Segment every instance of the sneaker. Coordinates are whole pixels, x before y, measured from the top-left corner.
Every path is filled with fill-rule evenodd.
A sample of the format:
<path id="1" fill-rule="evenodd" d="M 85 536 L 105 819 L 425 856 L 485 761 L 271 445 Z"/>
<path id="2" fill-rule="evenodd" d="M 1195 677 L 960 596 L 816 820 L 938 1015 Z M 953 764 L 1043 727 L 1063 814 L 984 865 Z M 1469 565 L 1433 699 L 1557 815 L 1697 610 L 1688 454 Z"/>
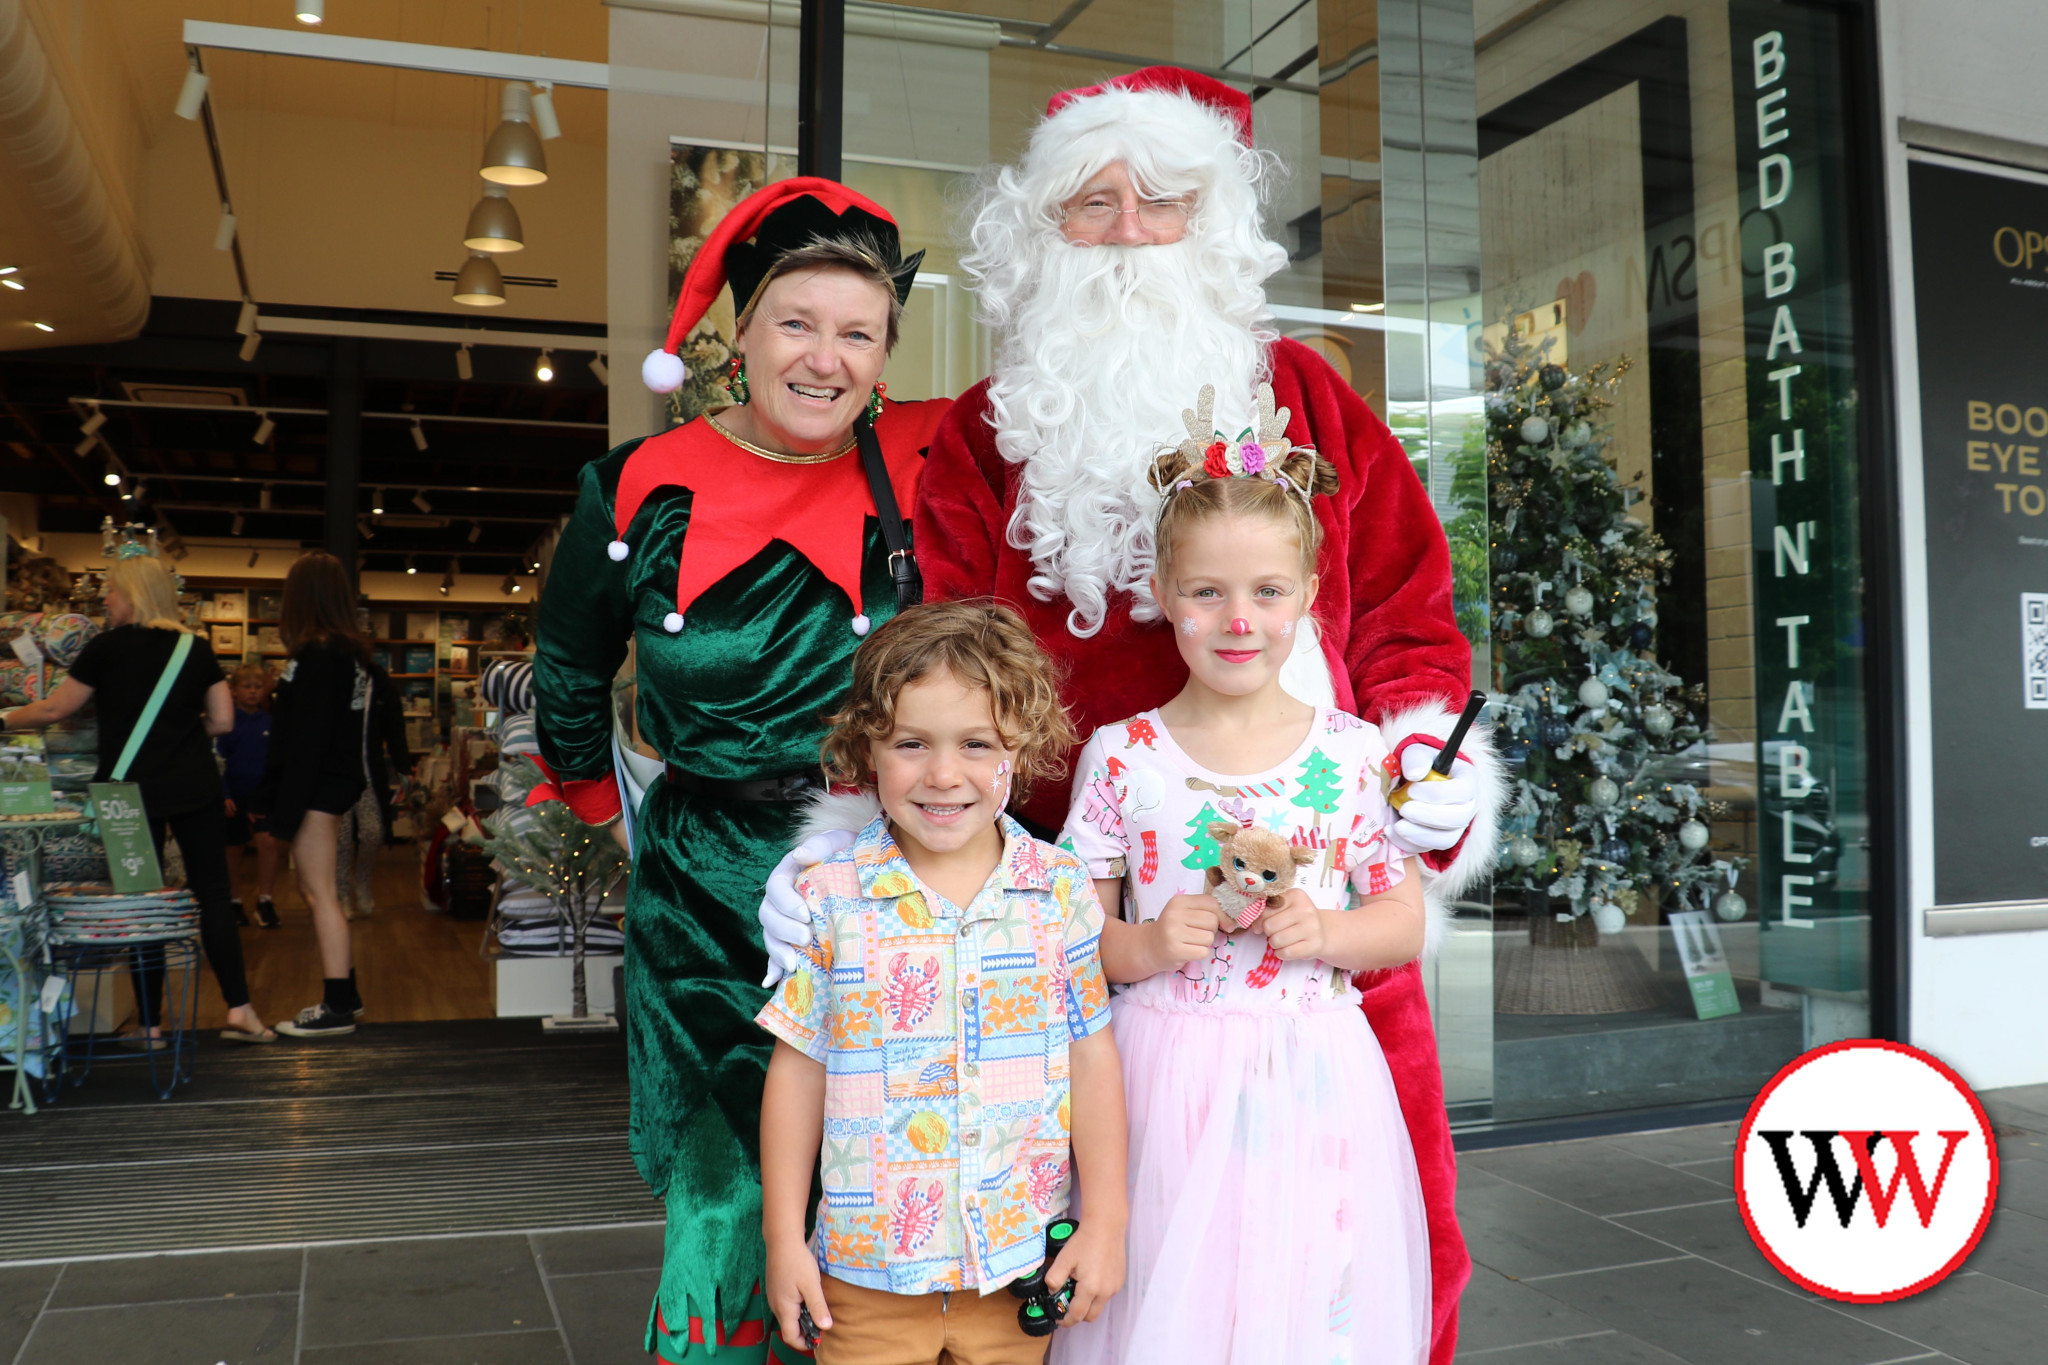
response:
<path id="1" fill-rule="evenodd" d="M 319 1038 L 352 1034 L 357 1026 L 352 1015 L 331 1011 L 324 1001 L 304 1009 L 292 1020 L 279 1023 L 275 1030 L 284 1035 L 301 1038 Z"/>
<path id="2" fill-rule="evenodd" d="M 251 921 L 242 900 L 236 897 L 230 903 L 234 911 L 238 927 L 251 927 Z"/>
<path id="3" fill-rule="evenodd" d="M 264 896 L 257 899 L 256 916 L 262 928 L 275 929 L 281 925 L 272 897 Z"/>

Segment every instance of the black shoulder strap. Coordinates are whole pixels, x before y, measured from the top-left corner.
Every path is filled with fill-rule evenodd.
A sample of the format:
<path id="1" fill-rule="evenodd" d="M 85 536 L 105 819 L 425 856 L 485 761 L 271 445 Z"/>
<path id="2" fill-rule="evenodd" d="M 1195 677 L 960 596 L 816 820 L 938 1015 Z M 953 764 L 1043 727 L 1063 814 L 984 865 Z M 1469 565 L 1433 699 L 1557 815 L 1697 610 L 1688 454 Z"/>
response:
<path id="1" fill-rule="evenodd" d="M 889 552 L 888 560 L 899 611 L 924 601 L 921 575 L 905 534 L 903 518 L 895 498 L 884 455 L 872 424 L 863 413 L 853 425 L 867 479 L 877 512 L 882 536 Z"/>

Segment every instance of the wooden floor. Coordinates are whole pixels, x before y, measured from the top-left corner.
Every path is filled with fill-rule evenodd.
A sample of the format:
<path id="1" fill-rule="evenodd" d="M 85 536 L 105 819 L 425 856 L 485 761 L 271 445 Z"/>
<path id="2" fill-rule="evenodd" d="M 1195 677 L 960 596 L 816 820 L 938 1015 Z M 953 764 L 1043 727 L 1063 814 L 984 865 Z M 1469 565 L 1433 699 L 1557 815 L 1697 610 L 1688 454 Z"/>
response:
<path id="1" fill-rule="evenodd" d="M 360 989 L 367 1007 L 366 1022 L 442 1021 L 493 1017 L 492 964 L 478 953 L 486 931 L 484 921 L 458 921 L 422 907 L 419 851 L 416 845 L 402 843 L 382 850 L 374 882 L 377 910 L 368 918 L 354 921 L 354 951 Z M 240 931 L 253 1003 L 268 1024 L 287 1018 L 321 998 L 321 969 L 310 913 L 298 893 L 288 859 L 281 859 L 276 899 L 282 925 L 274 931 L 251 926 Z M 198 1023 L 201 1028 L 220 1028 L 227 1010 L 209 970 L 201 968 Z M 254 857 L 246 864 L 238 891 L 253 910 Z"/>

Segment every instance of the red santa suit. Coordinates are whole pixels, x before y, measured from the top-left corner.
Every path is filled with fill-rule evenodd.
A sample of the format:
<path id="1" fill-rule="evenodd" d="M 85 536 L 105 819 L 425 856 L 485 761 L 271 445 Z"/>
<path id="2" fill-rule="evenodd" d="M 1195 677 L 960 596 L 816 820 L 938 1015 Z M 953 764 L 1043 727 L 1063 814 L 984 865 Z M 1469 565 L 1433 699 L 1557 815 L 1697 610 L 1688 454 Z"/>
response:
<path id="1" fill-rule="evenodd" d="M 1324 533 L 1315 614 L 1338 706 L 1377 723 L 1394 743 L 1420 731 L 1442 735 L 1470 686 L 1471 648 L 1454 623 L 1449 555 L 1441 525 L 1405 452 L 1389 430 L 1321 357 L 1295 341 L 1281 340 L 1270 351 L 1275 402 L 1290 411 L 1289 440 L 1315 448 L 1339 467 L 1340 491 L 1314 505 Z M 1041 601 L 1026 586 L 1035 569 L 1029 553 L 1008 544 L 1007 530 L 1016 511 L 1020 468 L 998 454 L 984 381 L 954 403 L 930 446 L 914 515 L 915 547 L 930 600 L 993 596 L 1021 612 L 1048 653 L 1066 669 L 1065 698 L 1080 735 L 1170 701 L 1189 677 L 1168 625 L 1133 621 L 1128 597 L 1114 601 L 1099 633 L 1079 639 L 1068 628 L 1068 600 Z M 1402 967 L 1358 976 L 1365 1012 L 1385 1055 L 1411 1138 L 1428 1216 L 1433 1296 L 1431 1365 L 1447 1365 L 1455 1348 L 1457 1303 L 1471 1269 L 1453 1205 L 1456 1175 L 1437 1048 L 1418 963 Z M 1451 853 L 1426 855 L 1427 864 L 1460 881 L 1491 853 L 1490 828 Z M 1069 791 L 1065 783 L 1038 785 L 1023 812 L 1043 828 L 1058 830 L 1067 815 Z M 1484 763 L 1477 744 L 1465 751 Z"/>

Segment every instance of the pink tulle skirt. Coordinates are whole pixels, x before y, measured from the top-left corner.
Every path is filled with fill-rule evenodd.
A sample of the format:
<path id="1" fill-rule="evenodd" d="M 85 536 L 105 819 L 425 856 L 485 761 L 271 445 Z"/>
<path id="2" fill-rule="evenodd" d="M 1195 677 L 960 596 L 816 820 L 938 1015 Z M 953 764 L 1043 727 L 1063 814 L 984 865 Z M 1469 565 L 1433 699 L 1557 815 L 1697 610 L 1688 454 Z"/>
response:
<path id="1" fill-rule="evenodd" d="M 1118 996 L 1111 1016 L 1125 1079 L 1130 1127 L 1128 1274 L 1126 1285 L 1096 1321 L 1058 1330 L 1049 1360 L 1055 1365 L 1414 1365 L 1427 1359 L 1431 1302 L 1427 1230 L 1414 1158 L 1384 1057 L 1360 1010 L 1345 1003 L 1307 1014 L 1236 1013 L 1142 1002 Z"/>

